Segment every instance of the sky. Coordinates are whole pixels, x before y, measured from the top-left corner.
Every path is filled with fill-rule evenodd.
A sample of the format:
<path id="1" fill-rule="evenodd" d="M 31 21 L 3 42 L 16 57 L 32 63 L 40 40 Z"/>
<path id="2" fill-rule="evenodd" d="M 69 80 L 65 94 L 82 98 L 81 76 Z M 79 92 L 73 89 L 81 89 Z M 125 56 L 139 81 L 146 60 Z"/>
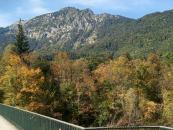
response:
<path id="1" fill-rule="evenodd" d="M 125 16 L 130 18 L 134 18 L 136 19 L 141 17 L 147 14 L 155 12 L 173 9 L 173 0 L 0 0 L 0 27 L 5 27 L 17 21 L 21 18 L 22 19 L 27 20 L 36 16 L 43 14 L 57 11 L 65 7 L 75 7 L 81 9 L 89 8 L 95 12 L 97 14 L 104 13 L 108 13 L 116 15 L 120 15 Z"/>

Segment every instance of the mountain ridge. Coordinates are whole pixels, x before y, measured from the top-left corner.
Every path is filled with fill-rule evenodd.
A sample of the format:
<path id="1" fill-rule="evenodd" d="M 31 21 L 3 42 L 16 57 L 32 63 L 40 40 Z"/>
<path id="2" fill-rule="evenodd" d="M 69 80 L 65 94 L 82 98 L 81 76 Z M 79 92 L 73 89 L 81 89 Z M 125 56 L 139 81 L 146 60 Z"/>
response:
<path id="1" fill-rule="evenodd" d="M 133 56 L 141 56 L 142 54 L 146 55 L 147 53 L 154 52 L 162 52 L 168 48 L 168 51 L 172 51 L 171 47 L 173 46 L 169 41 L 172 39 L 172 35 L 173 31 L 171 29 L 173 26 L 173 10 L 166 11 L 162 12 L 158 12 L 146 15 L 138 19 L 133 19 L 125 17 L 118 15 L 113 15 L 105 13 L 101 14 L 95 14 L 91 9 L 85 9 L 81 10 L 73 7 L 66 7 L 57 12 L 49 13 L 38 16 L 26 21 L 23 21 L 26 33 L 30 41 L 31 50 L 46 54 L 50 54 L 59 51 L 65 51 L 77 53 L 79 55 L 89 55 L 95 53 L 110 53 L 116 56 L 120 55 L 124 53 L 129 53 Z M 15 24 L 5 28 L 0 28 L 0 49 L 3 50 L 4 46 L 11 42 L 14 42 L 16 30 L 17 28 Z M 164 46 L 167 45 L 167 48 Z"/>
<path id="2" fill-rule="evenodd" d="M 75 49 L 79 48 L 85 44 L 93 44 L 94 42 L 93 38 L 97 38 L 95 33 L 96 31 L 102 23 L 112 21 L 110 20 L 115 21 L 119 19 L 129 19 L 124 17 L 107 14 L 102 14 L 96 15 L 92 10 L 88 9 L 80 10 L 72 7 L 68 7 L 56 12 L 50 13 L 38 16 L 32 19 L 25 22 L 24 23 L 25 28 L 27 36 L 32 39 L 37 40 L 40 42 L 44 41 L 43 40 L 47 42 L 56 44 L 56 48 L 58 45 L 58 49 L 62 50 L 67 48 L 68 45 L 70 49 Z M 6 28 L 8 30 L 6 34 L 7 35 L 14 35 L 17 29 L 17 23 Z M 39 44 L 36 48 L 36 49 L 40 48 Z M 73 42 L 68 40 L 70 39 L 74 40 Z M 67 44 L 70 42 L 72 45 Z"/>

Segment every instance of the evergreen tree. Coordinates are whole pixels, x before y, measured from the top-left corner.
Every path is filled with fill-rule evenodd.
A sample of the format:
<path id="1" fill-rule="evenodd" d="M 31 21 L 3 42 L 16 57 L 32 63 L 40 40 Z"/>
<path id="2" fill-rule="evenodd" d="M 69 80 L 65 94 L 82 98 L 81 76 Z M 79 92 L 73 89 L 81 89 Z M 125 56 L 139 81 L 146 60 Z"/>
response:
<path id="1" fill-rule="evenodd" d="M 18 31 L 16 37 L 16 44 L 15 42 L 16 48 L 18 53 L 20 54 L 28 52 L 29 48 L 28 40 L 24 33 L 24 31 L 21 19 L 20 20 L 18 26 Z"/>

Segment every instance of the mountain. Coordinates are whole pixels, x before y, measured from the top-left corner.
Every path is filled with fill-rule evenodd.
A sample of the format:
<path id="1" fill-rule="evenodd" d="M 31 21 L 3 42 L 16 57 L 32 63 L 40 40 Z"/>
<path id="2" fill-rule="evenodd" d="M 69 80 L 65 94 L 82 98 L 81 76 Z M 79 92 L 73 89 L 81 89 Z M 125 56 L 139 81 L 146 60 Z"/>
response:
<path id="1" fill-rule="evenodd" d="M 90 45 L 95 45 L 96 43 L 99 39 L 98 35 L 100 30 L 105 28 L 105 29 L 109 26 L 113 24 L 116 25 L 128 22 L 132 21 L 131 20 L 131 19 L 120 16 L 116 16 L 108 14 L 101 14 L 97 15 L 95 14 L 89 9 L 80 10 L 75 8 L 69 7 L 67 7 L 57 12 L 46 14 L 39 16 L 27 21 L 24 21 L 24 25 L 26 32 L 27 35 L 30 40 L 31 48 L 38 51 L 49 53 L 54 52 L 58 50 L 73 51 L 80 50 L 80 49 Z M 6 28 L 0 28 L 0 38 L 1 48 L 3 48 L 5 43 L 13 42 L 17 28 L 17 24 L 14 24 Z"/>
<path id="2" fill-rule="evenodd" d="M 95 14 L 89 9 L 80 10 L 72 7 L 68 7 L 56 12 L 50 13 L 39 16 L 27 21 L 23 21 L 26 33 L 30 41 L 31 50 L 33 50 L 43 54 L 50 54 L 60 50 L 61 51 L 66 51 L 77 54 L 82 56 L 99 54 L 103 53 L 107 53 L 115 56 L 126 53 L 130 53 L 132 56 L 137 57 L 147 54 L 151 52 L 156 52 L 160 53 L 173 50 L 173 10 L 162 12 L 153 13 L 145 16 L 139 19 L 132 19 L 117 15 L 105 14 Z M 14 41 L 17 28 L 17 23 L 5 28 L 0 28 L 0 49 L 2 50 L 9 43 Z"/>

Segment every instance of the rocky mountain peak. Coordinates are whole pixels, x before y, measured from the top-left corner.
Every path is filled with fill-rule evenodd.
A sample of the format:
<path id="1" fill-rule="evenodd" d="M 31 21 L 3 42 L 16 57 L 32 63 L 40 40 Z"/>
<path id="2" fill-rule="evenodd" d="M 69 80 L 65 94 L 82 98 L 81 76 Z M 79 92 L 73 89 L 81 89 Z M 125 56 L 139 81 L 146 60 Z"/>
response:
<path id="1" fill-rule="evenodd" d="M 93 15 L 94 15 L 94 12 L 90 9 L 89 8 L 81 10 L 82 12 L 87 13 Z"/>
<path id="2" fill-rule="evenodd" d="M 14 31 L 12 30 L 17 30 L 17 28 L 19 21 L 17 21 L 8 27 L 10 31 L 11 30 Z M 28 20 L 21 20 L 21 23 L 24 25 L 27 21 Z"/>
<path id="3" fill-rule="evenodd" d="M 62 8 L 59 12 L 64 11 L 80 11 L 80 10 L 74 7 L 64 7 L 66 8 Z"/>
<path id="4" fill-rule="evenodd" d="M 45 49 L 50 48 L 51 51 L 64 50 L 75 50 L 79 48 L 81 48 L 88 45 L 95 45 L 98 38 L 99 31 L 98 33 L 99 28 L 106 28 L 112 24 L 116 24 L 116 23 L 120 17 L 108 14 L 101 14 L 99 15 L 94 13 L 92 10 L 88 9 L 84 9 L 80 10 L 73 7 L 67 7 L 65 8 L 64 8 L 59 11 L 42 15 L 36 17 L 27 21 L 23 22 L 28 38 L 37 42 L 37 44 L 33 45 L 35 50 L 36 49 Z M 13 24 L 6 29 L 11 31 L 7 31 L 2 35 L 15 35 L 15 31 L 17 28 L 17 24 Z"/>

